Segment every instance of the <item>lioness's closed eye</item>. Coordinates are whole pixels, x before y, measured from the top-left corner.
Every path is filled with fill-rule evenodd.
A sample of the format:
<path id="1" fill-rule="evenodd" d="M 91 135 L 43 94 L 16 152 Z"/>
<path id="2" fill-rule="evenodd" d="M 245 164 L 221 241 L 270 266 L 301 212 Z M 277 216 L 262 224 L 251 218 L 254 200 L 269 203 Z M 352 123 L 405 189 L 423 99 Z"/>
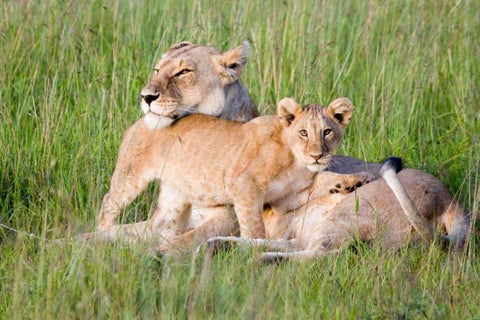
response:
<path id="1" fill-rule="evenodd" d="M 258 117 L 246 123 L 234 122 L 198 114 L 186 117 L 161 130 L 151 131 L 144 121 L 139 121 L 126 132 L 121 152 L 130 156 L 119 160 L 112 181 L 111 189 L 104 199 L 99 217 L 100 228 L 112 225 L 121 209 L 138 195 L 151 180 L 158 179 L 162 182 L 158 208 L 149 223 L 149 228 L 153 232 L 161 226 L 164 231 L 171 225 L 172 234 L 161 233 L 167 238 L 181 232 L 182 221 L 188 218 L 191 205 L 206 207 L 233 205 L 239 222 L 242 237 L 264 237 L 265 231 L 262 219 L 263 204 L 273 202 L 289 193 L 305 189 L 310 185 L 316 172 L 325 169 L 332 154 L 339 144 L 355 107 L 345 98 L 334 100 L 327 109 L 315 104 L 302 107 L 292 99 L 286 98 L 278 104 L 278 116 Z"/>
<path id="2" fill-rule="evenodd" d="M 240 121 L 247 121 L 259 115 L 257 109 L 239 78 L 247 61 L 247 57 L 250 45 L 245 40 L 239 47 L 223 53 L 212 47 L 192 44 L 188 42 L 182 42 L 171 47 L 162 57 L 155 67 L 150 80 L 141 92 L 142 101 L 141 106 L 145 115 L 144 120 L 151 129 L 158 129 L 170 125 L 174 121 L 188 114 L 199 113 Z"/>

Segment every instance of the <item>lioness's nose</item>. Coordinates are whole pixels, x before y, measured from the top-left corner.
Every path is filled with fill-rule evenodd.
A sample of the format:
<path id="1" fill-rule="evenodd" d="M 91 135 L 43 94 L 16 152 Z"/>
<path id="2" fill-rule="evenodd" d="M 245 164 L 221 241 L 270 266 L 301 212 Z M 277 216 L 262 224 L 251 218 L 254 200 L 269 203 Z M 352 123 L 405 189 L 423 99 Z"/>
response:
<path id="1" fill-rule="evenodd" d="M 311 152 L 310 156 L 315 160 L 319 160 L 322 156 L 323 158 L 323 153 L 319 153 L 317 154 L 318 153 L 312 154 Z"/>
<path id="2" fill-rule="evenodd" d="M 142 97 L 147 104 L 150 105 L 151 102 L 156 100 L 159 96 L 160 95 L 148 94 L 144 94 L 146 95 L 141 94 Z"/>

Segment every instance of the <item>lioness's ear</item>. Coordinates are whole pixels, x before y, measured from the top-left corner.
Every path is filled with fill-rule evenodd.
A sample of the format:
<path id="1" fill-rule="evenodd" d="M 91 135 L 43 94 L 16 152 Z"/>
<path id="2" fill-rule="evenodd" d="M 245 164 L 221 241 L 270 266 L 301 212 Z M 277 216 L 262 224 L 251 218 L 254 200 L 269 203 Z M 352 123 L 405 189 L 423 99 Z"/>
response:
<path id="1" fill-rule="evenodd" d="M 289 126 L 299 114 L 302 110 L 301 106 L 294 100 L 291 98 L 284 98 L 278 103 L 277 112 L 284 126 Z"/>
<path id="2" fill-rule="evenodd" d="M 220 76 L 224 85 L 227 85 L 237 80 L 241 74 L 246 63 L 250 47 L 248 40 L 244 40 L 241 45 L 229 51 L 220 54 L 212 56 L 212 60 L 214 67 Z"/>
<path id="3" fill-rule="evenodd" d="M 349 123 L 353 114 L 354 107 L 350 100 L 346 98 L 339 98 L 330 103 L 328 107 L 326 112 L 329 117 L 333 120 L 339 123 L 340 125 L 345 126 Z"/>

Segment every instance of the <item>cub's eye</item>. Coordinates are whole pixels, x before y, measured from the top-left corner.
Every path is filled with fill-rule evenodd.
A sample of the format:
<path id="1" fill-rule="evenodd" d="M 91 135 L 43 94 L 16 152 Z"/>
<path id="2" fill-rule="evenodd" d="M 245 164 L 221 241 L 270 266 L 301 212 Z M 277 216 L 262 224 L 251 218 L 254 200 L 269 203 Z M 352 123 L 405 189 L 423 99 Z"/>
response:
<path id="1" fill-rule="evenodd" d="M 180 71 L 175 74 L 174 77 L 178 77 L 182 75 L 188 74 L 189 73 L 193 71 L 189 69 L 184 69 Z"/>
<path id="2" fill-rule="evenodd" d="M 332 131 L 331 129 L 325 129 L 323 132 L 324 137 L 330 135 Z"/>
<path id="3" fill-rule="evenodd" d="M 159 72 L 159 71 L 160 70 L 155 68 L 153 70 L 155 75 L 156 74 Z"/>
<path id="4" fill-rule="evenodd" d="M 308 135 L 308 132 L 305 130 L 303 129 L 299 131 L 300 136 L 305 137 L 309 136 Z"/>

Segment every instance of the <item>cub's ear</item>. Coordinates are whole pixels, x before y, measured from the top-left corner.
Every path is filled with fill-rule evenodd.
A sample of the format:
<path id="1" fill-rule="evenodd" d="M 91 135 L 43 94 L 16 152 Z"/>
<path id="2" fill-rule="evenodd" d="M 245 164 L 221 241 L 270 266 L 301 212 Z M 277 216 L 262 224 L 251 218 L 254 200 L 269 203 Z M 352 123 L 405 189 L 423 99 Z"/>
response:
<path id="1" fill-rule="evenodd" d="M 280 116 L 281 121 L 284 126 L 289 126 L 294 120 L 302 111 L 301 107 L 296 101 L 291 98 L 283 98 L 278 104 L 277 111 L 279 118 Z"/>
<path id="2" fill-rule="evenodd" d="M 250 45 L 248 41 L 244 40 L 241 45 L 233 49 L 226 52 L 220 54 L 212 56 L 212 61 L 215 69 L 219 75 L 224 85 L 230 84 L 237 80 L 240 76 L 247 61 Z"/>
<path id="3" fill-rule="evenodd" d="M 355 109 L 353 105 L 349 99 L 345 98 L 339 98 L 330 103 L 326 111 L 327 115 L 333 120 L 341 125 L 345 127 L 350 121 L 353 114 L 354 109 Z"/>
<path id="4" fill-rule="evenodd" d="M 173 45 L 167 50 L 167 52 L 162 55 L 162 59 L 170 56 L 177 50 L 187 46 L 191 46 L 192 44 L 192 43 L 184 41 Z"/>

